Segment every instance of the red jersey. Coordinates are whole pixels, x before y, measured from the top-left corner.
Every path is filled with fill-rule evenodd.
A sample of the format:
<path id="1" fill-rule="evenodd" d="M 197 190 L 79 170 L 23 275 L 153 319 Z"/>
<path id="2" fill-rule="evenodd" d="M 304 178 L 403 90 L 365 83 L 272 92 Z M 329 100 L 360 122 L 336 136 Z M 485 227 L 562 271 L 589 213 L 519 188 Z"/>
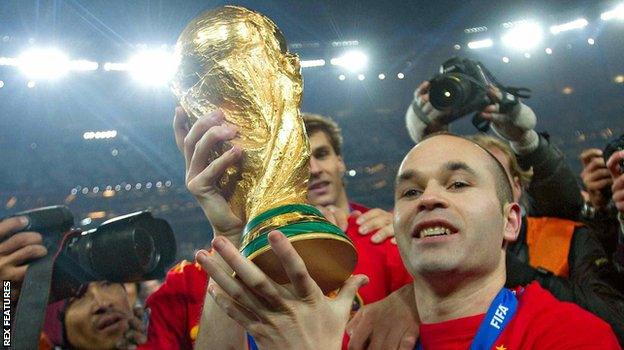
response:
<path id="1" fill-rule="evenodd" d="M 164 284 L 146 300 L 146 305 L 150 310 L 150 320 L 148 328 L 148 342 L 138 349 L 192 349 L 196 337 L 207 284 L 208 276 L 199 264 L 183 261 L 168 272 Z M 385 297 L 395 290 L 412 281 L 412 277 L 406 270 L 403 264 L 396 245 L 387 240 L 379 244 L 375 244 L 370 241 L 370 235 L 363 236 L 358 233 L 359 226 L 355 217 L 349 216 L 346 233 L 353 243 L 358 253 L 358 260 L 353 274 L 366 274 L 371 281 L 359 290 L 353 305 L 353 312 L 357 311 L 362 305 L 377 301 Z M 369 209 L 357 204 L 351 203 L 351 208 L 364 213 Z"/>
<path id="2" fill-rule="evenodd" d="M 193 349 L 193 343 L 197 336 L 199 322 L 207 287 L 208 276 L 198 263 L 192 263 L 185 260 L 175 266 L 168 272 L 164 283 L 146 299 L 146 306 L 150 311 L 147 333 L 147 342 L 139 347 L 139 349 Z"/>
<path id="3" fill-rule="evenodd" d="M 412 277 L 405 268 L 396 245 L 392 244 L 389 239 L 381 243 L 377 244 L 371 242 L 371 236 L 375 232 L 364 235 L 358 233 L 359 227 L 354 216 L 349 216 L 346 234 L 352 241 L 358 254 L 358 261 L 355 267 L 353 274 L 366 274 L 369 278 L 369 283 L 359 289 L 358 293 L 365 305 L 384 298 L 392 292 L 408 283 L 412 282 Z M 355 203 L 350 203 L 351 209 L 359 211 L 363 213 L 367 212 L 369 209 Z"/>
<path id="4" fill-rule="evenodd" d="M 491 350 L 548 349 L 621 349 L 611 328 L 607 323 L 573 303 L 559 301 L 536 282 L 531 282 L 518 297 L 518 308 L 516 313 L 494 344 Z M 421 324 L 420 329 L 420 339 L 424 349 L 449 350 L 453 349 L 462 350 L 469 349 L 473 339 L 486 314 L 473 316 L 432 324 Z"/>

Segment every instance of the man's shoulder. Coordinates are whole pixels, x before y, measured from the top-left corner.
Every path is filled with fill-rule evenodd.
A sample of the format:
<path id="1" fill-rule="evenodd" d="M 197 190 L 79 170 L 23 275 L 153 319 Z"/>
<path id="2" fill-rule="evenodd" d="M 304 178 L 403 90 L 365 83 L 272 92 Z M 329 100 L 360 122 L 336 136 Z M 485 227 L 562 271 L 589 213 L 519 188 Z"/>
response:
<path id="1" fill-rule="evenodd" d="M 167 274 L 164 282 L 148 299 L 154 299 L 160 297 L 165 297 L 169 295 L 186 296 L 193 294 L 202 294 L 205 288 L 208 278 L 206 271 L 197 263 L 184 260 L 171 268 Z"/>
<path id="2" fill-rule="evenodd" d="M 540 286 L 536 281 L 526 287 L 519 297 L 519 306 L 517 315 L 514 319 L 518 325 L 528 328 L 532 336 L 550 338 L 554 341 L 564 342 L 578 345 L 585 344 L 589 346 L 593 344 L 618 344 L 611 327 L 606 322 L 575 304 L 558 300 L 549 292 Z M 595 337 L 604 337 L 599 340 Z"/>

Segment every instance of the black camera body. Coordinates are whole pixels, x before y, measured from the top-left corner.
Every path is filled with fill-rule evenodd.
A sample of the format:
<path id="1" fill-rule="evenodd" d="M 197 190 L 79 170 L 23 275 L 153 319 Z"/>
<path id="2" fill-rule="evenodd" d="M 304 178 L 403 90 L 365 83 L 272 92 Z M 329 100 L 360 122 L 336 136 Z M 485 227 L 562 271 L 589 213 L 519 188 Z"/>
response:
<path id="1" fill-rule="evenodd" d="M 74 220 L 73 216 L 66 206 L 52 206 L 19 213 L 13 216 L 25 216 L 30 221 L 25 230 L 39 232 L 48 251 L 47 255 L 30 262 L 22 284 L 12 328 L 13 340 L 12 346 L 17 349 L 34 349 L 38 347 L 38 342 L 44 322 L 46 308 L 49 303 L 75 295 L 81 285 L 94 281 L 103 280 L 114 282 L 132 282 L 163 277 L 169 265 L 174 262 L 176 250 L 175 240 L 170 226 L 166 221 L 153 218 L 149 212 L 139 212 L 112 219 L 90 231 L 71 230 Z"/>
<path id="2" fill-rule="evenodd" d="M 501 91 L 502 97 L 499 103 L 501 112 L 506 113 L 519 104 L 518 96 L 529 97 L 520 95 L 518 91 L 526 89 L 509 88 L 501 85 L 482 63 L 465 58 L 453 57 L 444 62 L 440 67 L 440 72 L 433 77 L 430 81 L 431 86 L 429 92 L 430 102 L 435 109 L 446 112 L 447 117 L 440 122 L 447 124 L 468 114 L 478 112 L 488 105 L 495 103 L 488 95 L 488 86 L 493 85 Z M 482 131 L 487 131 L 490 123 L 475 114 L 473 118 L 473 123 L 476 128 Z"/>
<path id="3" fill-rule="evenodd" d="M 62 237 L 60 241 L 60 247 L 47 246 L 49 253 L 57 252 L 53 272 L 51 291 L 51 300 L 58 300 L 69 296 L 83 284 L 93 281 L 104 280 L 121 283 L 155 279 L 164 277 L 169 267 L 175 260 L 176 244 L 172 229 L 165 220 L 152 217 L 151 212 L 143 211 L 118 217 L 105 222 L 95 229 L 84 232 L 80 230 L 70 230 L 74 221 L 73 216 L 66 206 L 51 206 L 18 213 L 14 216 L 26 216 L 30 222 L 26 230 L 39 232 L 44 237 L 44 245 L 52 245 L 49 238 L 53 235 Z"/>

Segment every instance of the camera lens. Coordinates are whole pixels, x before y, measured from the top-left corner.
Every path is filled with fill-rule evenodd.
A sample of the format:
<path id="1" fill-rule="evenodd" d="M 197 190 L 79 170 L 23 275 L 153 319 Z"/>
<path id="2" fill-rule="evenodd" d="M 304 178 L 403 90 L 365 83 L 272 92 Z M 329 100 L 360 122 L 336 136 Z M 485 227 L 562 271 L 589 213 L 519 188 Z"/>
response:
<path id="1" fill-rule="evenodd" d="M 85 246 L 85 252 L 89 257 L 89 267 L 98 275 L 112 282 L 117 282 L 141 280 L 145 274 L 150 273 L 157 266 L 161 256 L 156 250 L 154 239 L 148 229 L 137 223 L 130 225 L 114 225 L 100 229 L 96 232 L 82 239 L 92 242 Z"/>
<path id="2" fill-rule="evenodd" d="M 144 229 L 138 228 L 134 234 L 134 251 L 136 252 L 139 264 L 142 268 L 145 273 L 151 272 L 157 264 L 159 260 L 160 256 L 155 247 L 154 241 L 150 234 Z"/>
<path id="3" fill-rule="evenodd" d="M 471 94 L 471 83 L 462 76 L 464 74 L 454 73 L 449 74 L 441 75 L 431 81 L 431 88 L 429 93 L 430 101 L 434 108 L 441 110 L 460 110 L 466 103 L 468 98 Z"/>

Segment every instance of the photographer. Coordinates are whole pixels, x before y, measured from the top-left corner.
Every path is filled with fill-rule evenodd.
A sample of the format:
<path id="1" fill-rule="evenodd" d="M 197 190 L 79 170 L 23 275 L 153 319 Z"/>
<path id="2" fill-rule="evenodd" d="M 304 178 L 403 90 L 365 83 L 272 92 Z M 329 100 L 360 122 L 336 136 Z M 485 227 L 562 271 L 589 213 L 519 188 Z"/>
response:
<path id="1" fill-rule="evenodd" d="M 138 307 L 131 309 L 129 302 L 129 296 L 123 284 L 99 281 L 82 285 L 73 296 L 60 302 L 47 320 L 44 340 L 47 344 L 39 348 L 54 347 L 64 349 L 134 349 L 138 345 L 145 342 L 146 336 L 141 319 L 143 315 L 143 309 Z"/>
<path id="2" fill-rule="evenodd" d="M 97 228 L 86 232 L 72 228 L 74 221 L 73 215 L 66 206 L 51 206 L 26 211 L 0 221 L 0 270 L 3 280 L 12 281 L 11 302 L 17 306 L 11 323 L 14 346 L 28 349 L 37 347 L 45 349 L 55 346 L 63 346 L 73 349 L 122 349 L 133 348 L 145 341 L 144 326 L 141 320 L 142 310 L 131 311 L 130 299 L 122 283 L 161 277 L 175 255 L 175 240 L 169 224 L 164 220 L 155 218 L 147 211 L 132 213 L 106 221 Z M 60 321 L 54 314 L 58 314 L 59 306 L 62 311 Z M 112 248 L 116 249 L 116 255 L 111 258 L 110 253 Z"/>
<path id="3" fill-rule="evenodd" d="M 613 152 L 606 164 L 611 174 L 613 181 L 611 188 L 612 194 L 612 199 L 618 211 L 618 218 L 620 226 L 620 231 L 618 237 L 618 248 L 616 254 L 617 263 L 618 263 L 620 267 L 624 266 L 624 151 Z"/>
<path id="4" fill-rule="evenodd" d="M 500 113 L 501 90 L 493 86 L 488 86 L 487 95 L 494 103 L 486 106 L 478 112 L 483 119 L 491 121 L 492 129 L 502 138 L 508 142 L 522 168 L 527 171 L 533 169 L 533 178 L 527 189 L 529 196 L 529 202 L 528 213 L 533 216 L 548 216 L 576 220 L 583 204 L 583 200 L 574 174 L 566 163 L 563 154 L 549 143 L 547 134 L 540 135 L 534 130 L 537 120 L 535 114 L 530 107 L 519 101 L 508 113 Z M 410 136 L 416 144 L 425 136 L 432 133 L 449 129 L 449 124 L 445 122 L 451 118 L 450 113 L 437 110 L 432 106 L 429 93 L 431 86 L 430 81 L 425 81 L 415 90 L 413 103 L 406 110 L 406 124 Z"/>
<path id="5" fill-rule="evenodd" d="M 583 168 L 580 174 L 583 184 L 587 192 L 588 197 L 581 213 L 581 220 L 593 229 L 608 255 L 611 256 L 615 253 L 620 229 L 620 225 L 617 219 L 618 212 L 614 204 L 611 200 L 612 196 L 611 188 L 616 177 L 612 175 L 609 169 L 606 165 L 602 150 L 594 148 L 586 149 L 581 153 L 580 158 Z"/>

